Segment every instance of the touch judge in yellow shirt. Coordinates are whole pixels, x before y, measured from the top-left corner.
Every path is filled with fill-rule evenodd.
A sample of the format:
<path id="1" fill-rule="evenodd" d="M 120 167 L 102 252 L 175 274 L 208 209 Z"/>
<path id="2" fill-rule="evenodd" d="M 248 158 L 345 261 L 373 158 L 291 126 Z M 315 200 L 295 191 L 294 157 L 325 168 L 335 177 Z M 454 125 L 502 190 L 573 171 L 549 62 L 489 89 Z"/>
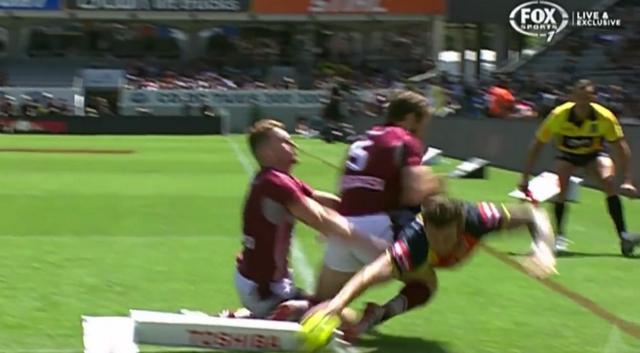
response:
<path id="1" fill-rule="evenodd" d="M 607 151 L 605 143 L 612 147 L 617 156 L 624 179 L 619 191 L 628 196 L 637 196 L 637 191 L 632 182 L 630 163 L 630 151 L 621 127 L 615 115 L 602 105 L 594 103 L 595 91 L 594 85 L 588 80 L 581 80 L 575 85 L 571 102 L 564 103 L 553 110 L 540 126 L 529 149 L 520 185 L 521 189 L 526 190 L 531 172 L 543 145 L 552 141 L 558 152 L 555 167 L 555 171 L 559 178 L 561 190 L 555 201 L 556 235 L 556 252 L 567 251 L 569 242 L 564 231 L 563 221 L 566 208 L 565 199 L 570 177 L 576 169 L 582 168 L 599 182 L 605 194 L 609 213 L 615 225 L 620 242 L 622 255 L 631 256 L 635 247 L 640 244 L 640 235 L 627 232 L 621 202 L 615 182 L 615 166 Z"/>

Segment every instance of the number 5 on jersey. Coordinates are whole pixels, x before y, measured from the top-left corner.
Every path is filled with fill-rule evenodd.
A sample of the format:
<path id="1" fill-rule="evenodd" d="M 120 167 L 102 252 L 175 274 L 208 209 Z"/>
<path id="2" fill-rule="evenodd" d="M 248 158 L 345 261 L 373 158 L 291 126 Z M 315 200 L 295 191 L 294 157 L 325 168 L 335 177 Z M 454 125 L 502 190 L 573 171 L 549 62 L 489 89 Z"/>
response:
<path id="1" fill-rule="evenodd" d="M 374 142 L 370 140 L 364 140 L 362 141 L 358 141 L 352 144 L 349 149 L 348 154 L 349 157 L 346 163 L 346 167 L 351 170 L 356 171 L 361 171 L 365 169 L 368 161 L 369 155 L 366 149 L 367 147 L 372 146 Z"/>

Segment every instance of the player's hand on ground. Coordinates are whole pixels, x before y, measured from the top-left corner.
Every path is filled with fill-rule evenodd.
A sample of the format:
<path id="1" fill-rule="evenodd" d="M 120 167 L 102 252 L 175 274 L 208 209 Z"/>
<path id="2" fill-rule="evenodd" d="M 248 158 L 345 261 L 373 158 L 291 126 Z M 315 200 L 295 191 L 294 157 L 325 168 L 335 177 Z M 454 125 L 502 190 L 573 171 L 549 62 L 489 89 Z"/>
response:
<path id="1" fill-rule="evenodd" d="M 341 321 L 338 315 L 334 311 L 330 309 L 328 302 L 326 302 L 315 306 L 306 313 L 301 322 L 301 336 L 303 340 L 303 345 L 301 350 L 304 352 L 316 352 L 318 351 L 328 344 L 335 330 L 340 327 Z"/>
<path id="2" fill-rule="evenodd" d="M 267 319 L 277 321 L 294 321 L 296 322 L 304 315 L 307 308 L 304 304 L 305 301 L 299 300 L 288 300 L 278 305 L 276 308 Z"/>
<path id="3" fill-rule="evenodd" d="M 311 316 L 317 313 L 321 313 L 324 315 L 328 315 L 332 314 L 329 310 L 329 305 L 330 301 L 325 301 L 314 306 L 307 311 L 303 316 L 301 321 L 305 321 L 307 319 Z"/>
<path id="4" fill-rule="evenodd" d="M 621 193 L 622 195 L 633 198 L 638 197 L 638 192 L 635 186 L 629 181 L 625 181 L 620 187 Z"/>
<path id="5" fill-rule="evenodd" d="M 556 267 L 556 260 L 552 250 L 545 243 L 541 243 L 537 244 L 534 244 L 532 253 L 525 258 L 521 263 L 521 264 L 528 274 L 536 278 L 545 278 L 558 273 Z"/>

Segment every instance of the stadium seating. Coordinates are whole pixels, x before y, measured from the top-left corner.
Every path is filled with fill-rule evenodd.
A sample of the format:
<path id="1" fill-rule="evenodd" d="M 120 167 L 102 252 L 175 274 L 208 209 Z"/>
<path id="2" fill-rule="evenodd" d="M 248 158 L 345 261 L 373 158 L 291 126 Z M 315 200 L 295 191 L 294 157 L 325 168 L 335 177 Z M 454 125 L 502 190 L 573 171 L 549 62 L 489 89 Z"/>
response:
<path id="1" fill-rule="evenodd" d="M 570 64 L 575 70 L 573 74 L 592 78 L 597 84 L 606 85 L 627 83 L 628 73 L 635 67 L 626 65 L 617 65 L 611 61 L 611 56 L 624 52 L 626 56 L 625 60 L 636 65 L 640 62 L 640 52 L 635 45 L 635 50 L 625 50 L 633 40 L 637 41 L 640 36 L 639 28 L 640 20 L 640 2 L 633 0 L 616 1 L 607 10 L 613 18 L 621 18 L 623 28 L 613 30 L 605 28 L 587 28 L 567 29 L 568 33 L 559 35 L 556 41 L 533 57 L 516 65 L 515 75 L 534 72 L 538 75 L 547 78 L 558 77 L 554 74 L 563 72 L 569 60 L 573 60 Z M 636 84 L 632 89 L 636 91 L 640 87 Z"/>

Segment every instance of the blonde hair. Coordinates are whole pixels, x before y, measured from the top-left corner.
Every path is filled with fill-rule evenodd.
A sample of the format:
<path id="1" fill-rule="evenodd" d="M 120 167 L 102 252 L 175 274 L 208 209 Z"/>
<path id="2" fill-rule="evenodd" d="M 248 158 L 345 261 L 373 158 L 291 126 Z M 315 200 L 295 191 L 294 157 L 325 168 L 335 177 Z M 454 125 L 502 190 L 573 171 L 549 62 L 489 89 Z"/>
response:
<path id="1" fill-rule="evenodd" d="M 406 115 L 414 113 L 419 119 L 425 118 L 428 114 L 428 108 L 427 99 L 422 95 L 413 91 L 407 90 L 403 90 L 394 94 L 389 103 L 387 115 L 387 121 L 391 123 L 396 123 L 401 122 L 405 119 Z"/>
<path id="2" fill-rule="evenodd" d="M 277 128 L 284 129 L 284 124 L 276 120 L 270 119 L 263 119 L 258 121 L 251 126 L 249 130 L 249 134 L 248 139 L 251 150 L 254 156 L 255 156 L 258 149 L 266 140 L 267 142 L 270 132 Z"/>
<path id="3" fill-rule="evenodd" d="M 437 228 L 442 227 L 455 222 L 460 222 L 464 217 L 464 204 L 462 201 L 444 196 L 434 196 L 425 201 L 422 206 L 422 214 L 425 221 Z"/>

